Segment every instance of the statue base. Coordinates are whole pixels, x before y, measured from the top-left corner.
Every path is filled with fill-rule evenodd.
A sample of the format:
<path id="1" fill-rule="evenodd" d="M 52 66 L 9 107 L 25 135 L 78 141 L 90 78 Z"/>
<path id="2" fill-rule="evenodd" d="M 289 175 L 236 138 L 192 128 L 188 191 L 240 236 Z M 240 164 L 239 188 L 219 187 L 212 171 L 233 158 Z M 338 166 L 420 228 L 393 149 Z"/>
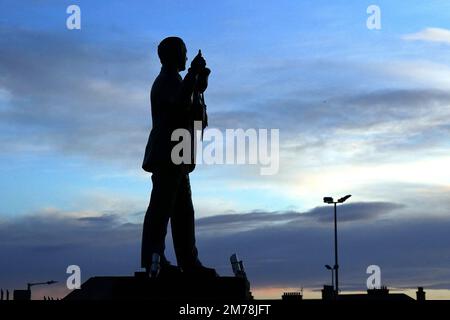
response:
<path id="1" fill-rule="evenodd" d="M 93 301 L 106 300 L 155 300 L 178 301 L 197 301 L 248 300 L 253 299 L 250 289 L 250 285 L 247 279 L 239 277 L 194 277 L 190 275 L 183 274 L 182 272 L 154 278 L 150 278 L 143 272 L 136 272 L 134 277 L 128 276 L 106 276 L 92 277 L 82 284 L 81 289 L 74 290 L 66 296 L 63 300 L 76 301 L 89 300 Z"/>

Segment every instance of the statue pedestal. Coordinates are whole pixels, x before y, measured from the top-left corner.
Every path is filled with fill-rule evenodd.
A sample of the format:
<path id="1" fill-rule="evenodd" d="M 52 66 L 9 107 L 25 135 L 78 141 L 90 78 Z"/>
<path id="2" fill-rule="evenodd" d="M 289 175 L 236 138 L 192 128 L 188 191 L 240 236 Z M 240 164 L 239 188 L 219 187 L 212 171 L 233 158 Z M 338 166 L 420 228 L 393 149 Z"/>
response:
<path id="1" fill-rule="evenodd" d="M 250 284 L 246 279 L 238 277 L 194 277 L 179 273 L 153 278 L 149 278 L 143 273 L 136 272 L 134 277 L 128 276 L 108 276 L 92 277 L 82 284 L 81 289 L 74 290 L 63 299 L 67 301 L 84 300 L 98 301 L 101 300 L 155 300 L 178 301 L 203 301 L 208 300 L 212 301 L 225 300 L 253 300 L 250 290 Z"/>

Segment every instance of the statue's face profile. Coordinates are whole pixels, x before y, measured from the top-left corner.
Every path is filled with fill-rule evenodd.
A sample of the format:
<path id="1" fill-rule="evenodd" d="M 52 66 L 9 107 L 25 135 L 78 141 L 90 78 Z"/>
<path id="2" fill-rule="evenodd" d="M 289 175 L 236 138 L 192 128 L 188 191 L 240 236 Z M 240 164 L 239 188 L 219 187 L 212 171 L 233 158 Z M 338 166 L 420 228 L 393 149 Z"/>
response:
<path id="1" fill-rule="evenodd" d="M 186 68 L 186 63 L 188 59 L 187 56 L 187 50 L 185 45 L 183 41 L 181 44 L 179 60 L 178 64 L 178 70 L 180 71 L 184 71 Z"/>

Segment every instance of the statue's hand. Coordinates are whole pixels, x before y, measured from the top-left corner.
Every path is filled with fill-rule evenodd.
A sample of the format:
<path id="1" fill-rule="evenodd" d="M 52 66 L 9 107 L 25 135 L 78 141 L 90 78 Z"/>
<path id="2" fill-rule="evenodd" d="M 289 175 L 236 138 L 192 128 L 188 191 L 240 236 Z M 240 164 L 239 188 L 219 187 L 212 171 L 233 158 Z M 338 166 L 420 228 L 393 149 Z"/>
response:
<path id="1" fill-rule="evenodd" d="M 191 69 L 194 73 L 198 74 L 204 70 L 206 66 L 206 61 L 202 56 L 201 51 L 200 49 L 198 53 L 192 61 L 191 64 Z"/>
<path id="2" fill-rule="evenodd" d="M 197 81 L 197 85 L 196 89 L 200 92 L 202 93 L 207 90 L 208 84 L 208 78 L 211 71 L 210 69 L 205 67 L 198 75 Z"/>

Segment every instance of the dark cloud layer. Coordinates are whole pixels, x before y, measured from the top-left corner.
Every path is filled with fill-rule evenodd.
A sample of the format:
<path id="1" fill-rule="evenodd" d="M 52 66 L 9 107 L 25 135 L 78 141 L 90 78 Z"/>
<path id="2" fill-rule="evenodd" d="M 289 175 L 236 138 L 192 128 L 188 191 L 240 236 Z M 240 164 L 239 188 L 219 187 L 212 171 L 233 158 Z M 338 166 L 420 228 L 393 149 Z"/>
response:
<path id="1" fill-rule="evenodd" d="M 232 274 L 227 258 L 236 251 L 244 261 L 252 286 L 301 286 L 315 288 L 327 282 L 329 274 L 323 266 L 332 262 L 333 254 L 333 239 L 332 224 L 325 216 L 331 214 L 331 207 L 313 209 L 307 213 L 289 212 L 253 212 L 245 214 L 231 214 L 197 220 L 199 249 L 204 263 L 216 267 L 222 275 Z M 5 221 L 0 224 L 0 287 L 21 287 L 28 281 L 51 278 L 64 281 L 66 267 L 71 264 L 81 265 L 84 280 L 93 275 L 131 274 L 138 270 L 141 224 L 123 223 L 124 217 L 110 214 L 87 218 L 67 217 L 63 212 L 50 214 L 37 214 Z M 371 202 L 342 206 L 340 210 L 340 217 L 348 222 L 340 224 L 339 236 L 341 255 L 342 283 L 343 289 L 364 289 L 366 277 L 365 271 L 368 265 L 377 264 L 382 268 L 383 283 L 391 286 L 410 287 L 421 285 L 431 288 L 449 288 L 449 270 L 450 252 L 448 248 L 450 220 L 442 218 L 416 219 L 410 220 L 403 218 L 396 219 L 386 218 L 392 210 L 399 208 L 399 204 Z M 169 256 L 173 258 L 170 238 L 168 238 Z"/>

